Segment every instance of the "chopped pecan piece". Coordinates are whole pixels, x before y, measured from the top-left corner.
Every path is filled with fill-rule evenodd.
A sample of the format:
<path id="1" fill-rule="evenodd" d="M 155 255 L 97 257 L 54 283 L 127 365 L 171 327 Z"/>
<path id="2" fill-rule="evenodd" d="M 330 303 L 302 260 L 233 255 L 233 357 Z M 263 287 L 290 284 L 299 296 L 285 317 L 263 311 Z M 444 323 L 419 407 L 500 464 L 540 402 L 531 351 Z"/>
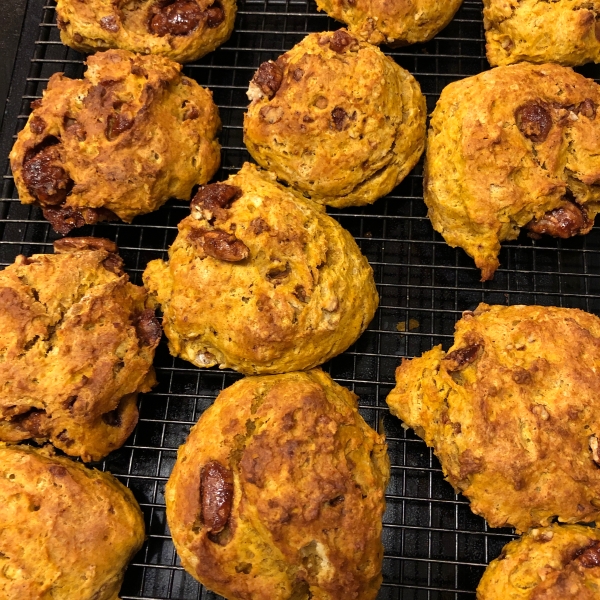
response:
<path id="1" fill-rule="evenodd" d="M 43 215 L 49 221 L 56 232 L 66 236 L 73 228 L 81 227 L 87 224 L 94 224 L 100 221 L 112 221 L 118 219 L 117 215 L 108 209 L 102 208 L 94 208 L 61 206 L 54 208 L 43 208 Z"/>
<path id="2" fill-rule="evenodd" d="M 160 324 L 155 315 L 154 310 L 149 308 L 144 310 L 142 313 L 138 315 L 134 322 L 137 336 L 143 346 L 156 346 L 158 343 L 162 335 L 162 329 Z"/>
<path id="3" fill-rule="evenodd" d="M 191 0 L 178 0 L 166 6 L 161 3 L 157 3 L 151 10 L 151 16 L 149 26 L 150 32 L 161 37 L 169 34 L 179 36 L 187 35 L 197 28 L 202 19 L 205 15 L 201 10 L 198 4 Z"/>
<path id="4" fill-rule="evenodd" d="M 207 8 L 205 12 L 206 18 L 207 28 L 215 28 L 219 26 L 225 19 L 225 14 L 224 10 L 222 6 L 219 2 L 215 2 L 214 4 Z"/>
<path id="5" fill-rule="evenodd" d="M 202 468 L 201 475 L 200 495 L 201 503 L 201 520 L 204 526 L 212 533 L 218 533 L 224 529 L 229 519 L 231 511 L 233 499 L 233 476 L 231 471 L 216 461 L 211 461 Z"/>
<path id="6" fill-rule="evenodd" d="M 336 30 L 333 34 L 329 42 L 330 48 L 334 51 L 338 53 L 343 53 L 348 49 L 358 44 L 357 40 L 347 32 L 343 30 Z"/>
<path id="7" fill-rule="evenodd" d="M 579 550 L 576 554 L 576 558 L 579 563 L 585 568 L 592 568 L 600 566 L 600 541 L 594 541 L 586 548 Z"/>
<path id="8" fill-rule="evenodd" d="M 238 262 L 247 258 L 249 254 L 249 249 L 241 240 L 237 239 L 234 235 L 219 229 L 210 230 L 202 229 L 193 229 L 190 233 L 188 237 L 192 242 L 198 243 L 207 255 L 217 259 L 229 262 Z"/>
<path id="9" fill-rule="evenodd" d="M 444 362 L 448 371 L 453 372 L 461 370 L 476 360 L 480 350 L 483 346 L 479 343 L 475 343 L 456 350 L 446 355 Z"/>
<path id="10" fill-rule="evenodd" d="M 276 62 L 270 61 L 261 63 L 251 82 L 258 86 L 265 96 L 269 99 L 273 98 L 279 89 L 283 80 L 283 70 Z"/>
<path id="11" fill-rule="evenodd" d="M 116 253 L 118 250 L 116 244 L 110 240 L 105 238 L 89 237 L 72 237 L 70 238 L 62 238 L 54 241 L 53 245 L 55 253 L 65 253 L 83 250 L 104 250 L 111 253 Z"/>
<path id="12" fill-rule="evenodd" d="M 42 117 L 37 115 L 32 117 L 29 123 L 30 130 L 35 134 L 42 134 L 46 127 L 46 123 Z"/>
<path id="13" fill-rule="evenodd" d="M 190 205 L 191 209 L 198 209 L 202 211 L 204 217 L 210 220 L 213 215 L 220 216 L 224 216 L 223 214 L 219 215 L 219 211 L 229 208 L 233 202 L 241 197 L 243 192 L 239 187 L 226 184 L 212 184 L 201 187 L 194 197 Z"/>
<path id="14" fill-rule="evenodd" d="M 572 202 L 567 202 L 564 206 L 547 212 L 538 220 L 534 219 L 526 225 L 528 230 L 537 235 L 546 234 L 564 239 L 588 232 L 594 224 L 589 222 L 586 209 L 583 207 Z"/>
<path id="15" fill-rule="evenodd" d="M 515 117 L 518 128 L 524 136 L 536 143 L 540 143 L 546 140 L 552 126 L 552 117 L 549 109 L 544 102 L 529 101 L 515 110 Z"/>
<path id="16" fill-rule="evenodd" d="M 105 133 L 107 139 L 111 141 L 117 138 L 122 133 L 128 130 L 133 126 L 134 120 L 125 114 L 119 113 L 108 115 Z"/>
<path id="17" fill-rule="evenodd" d="M 342 131 L 345 125 L 348 120 L 348 115 L 344 109 L 340 107 L 335 107 L 331 114 L 335 127 L 338 131 Z"/>

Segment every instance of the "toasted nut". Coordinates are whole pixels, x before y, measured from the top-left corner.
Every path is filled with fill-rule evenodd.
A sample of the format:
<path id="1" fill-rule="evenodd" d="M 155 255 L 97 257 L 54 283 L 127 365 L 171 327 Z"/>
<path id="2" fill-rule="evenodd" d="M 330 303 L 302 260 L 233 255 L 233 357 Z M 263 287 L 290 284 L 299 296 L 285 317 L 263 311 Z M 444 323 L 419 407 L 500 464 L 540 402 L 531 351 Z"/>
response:
<path id="1" fill-rule="evenodd" d="M 216 461 L 211 461 L 202 468 L 201 475 L 201 487 L 200 491 L 201 503 L 201 519 L 204 526 L 212 533 L 218 533 L 224 529 L 229 519 L 231 511 L 233 498 L 233 479 L 232 472 Z"/>

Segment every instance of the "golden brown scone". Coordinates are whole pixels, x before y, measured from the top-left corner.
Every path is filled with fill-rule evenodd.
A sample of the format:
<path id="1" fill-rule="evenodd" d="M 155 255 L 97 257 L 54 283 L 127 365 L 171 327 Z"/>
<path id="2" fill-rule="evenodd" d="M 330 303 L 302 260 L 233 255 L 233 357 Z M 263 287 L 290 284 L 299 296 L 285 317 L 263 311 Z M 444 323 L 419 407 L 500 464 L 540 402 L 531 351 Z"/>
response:
<path id="1" fill-rule="evenodd" d="M 0 272 L 0 440 L 10 442 L 33 439 L 38 442 L 49 441 L 69 455 L 79 456 L 85 461 L 98 460 L 123 444 L 138 422 L 137 393 L 149 391 L 156 382 L 152 365 L 155 349 L 162 333 L 144 288 L 129 283 L 114 243 L 98 238 L 65 238 L 55 242 L 55 255 L 18 256 L 14 264 Z"/>
<path id="2" fill-rule="evenodd" d="M 520 228 L 525 227 L 537 238 L 541 233 L 563 238 L 590 232 L 600 205 L 600 113 L 600 86 L 568 68 L 550 64 L 540 66 L 524 63 L 497 68 L 451 84 L 444 89 L 431 119 L 426 160 L 424 197 L 433 226 L 450 246 L 463 248 L 481 270 L 482 281 L 492 279 L 499 262 L 500 241 L 517 239 Z"/>
<path id="3" fill-rule="evenodd" d="M 87 53 L 117 48 L 139 53 L 160 55 L 179 62 L 187 62 L 195 60 L 214 50 L 226 41 L 232 33 L 237 8 L 235 0 L 85 0 L 57 0 L 57 22 L 62 43 L 79 51 Z"/>
<path id="4" fill-rule="evenodd" d="M 600 531 L 594 528 L 577 525 L 562 525 L 555 524 L 547 528 L 533 529 L 522 537 L 507 544 L 498 558 L 490 563 L 477 589 L 477 600 L 597 600 L 600 596 Z"/>
<path id="5" fill-rule="evenodd" d="M 140 508 L 131 492 L 108 473 L 90 469 L 65 457 L 56 456 L 47 448 L 39 450 L 26 446 L 8 446 L 0 444 L 0 597 L 7 600 L 117 600 L 127 564 L 140 548 L 144 540 L 144 521 Z"/>
<path id="6" fill-rule="evenodd" d="M 317 0 L 318 9 L 324 11 L 330 16 L 346 24 L 351 33 L 372 44 L 387 44 L 394 47 L 428 41 L 449 24 L 463 0 L 395 0 L 391 2 L 387 0 Z"/>
<path id="7" fill-rule="evenodd" d="M 356 39 L 342 29 L 332 33 L 313 33 L 276 60 L 262 63 L 251 82 L 247 97 L 252 101 L 244 118 L 244 140 L 251 155 L 258 163 L 317 202 L 337 207 L 369 204 L 386 195 L 402 181 L 419 160 L 424 148 L 426 129 L 426 104 L 418 83 L 412 76 L 374 46 Z"/>
<path id="8" fill-rule="evenodd" d="M 230 600 L 306 600 L 375 599 L 382 580 L 381 518 L 385 509 L 385 493 L 390 471 L 384 436 L 369 427 L 357 411 L 356 396 L 318 369 L 290 374 L 246 378 L 225 389 L 193 428 L 186 443 L 179 450 L 177 460 L 165 492 L 169 527 L 184 568 L 205 586 Z"/>
<path id="9" fill-rule="evenodd" d="M 396 372 L 396 386 L 387 399 L 391 411 L 434 448 L 448 481 L 471 501 L 472 510 L 486 519 L 492 527 L 513 526 L 520 532 L 534 526 L 547 525 L 555 518 L 565 522 L 600 521 L 600 458 L 598 452 L 600 433 L 600 318 L 579 310 L 537 306 L 489 306 L 481 303 L 474 312 L 466 312 L 456 326 L 455 343 L 447 354 L 439 346 L 412 360 L 404 360 Z"/>
<path id="10" fill-rule="evenodd" d="M 73 228 L 103 220 L 119 218 L 129 223 L 136 216 L 156 210 L 171 196 L 188 201 L 194 184 L 205 184 L 218 169 L 220 158 L 220 147 L 216 137 L 220 127 L 220 119 L 210 91 L 203 89 L 194 81 L 180 74 L 180 65 L 162 57 L 137 55 L 124 51 L 113 50 L 87 58 L 88 68 L 82 80 L 71 80 L 60 73 L 52 76 L 42 99 L 32 103 L 34 108 L 25 127 L 20 133 L 11 153 L 11 166 L 21 202 L 40 205 L 46 217 L 57 232 L 65 234 Z"/>
<path id="11" fill-rule="evenodd" d="M 265 374 L 307 369 L 318 365 L 347 349 L 363 332 L 373 317 L 378 304 L 378 296 L 371 268 L 350 234 L 318 206 L 276 183 L 274 176 L 248 163 L 224 184 L 212 184 L 201 189 L 192 202 L 192 214 L 179 224 L 179 234 L 169 251 L 169 261 L 156 260 L 149 263 L 144 274 L 144 283 L 164 312 L 163 325 L 171 353 L 202 367 L 229 367 L 247 374 Z"/>
<path id="12" fill-rule="evenodd" d="M 550 2 L 543 0 L 484 0 L 484 23 L 486 31 L 486 47 L 488 60 L 492 66 L 509 64 L 525 61 L 536 63 L 553 62 L 569 66 L 581 65 L 590 62 L 600 62 L 600 20 L 596 20 L 600 14 L 600 0 L 554 0 Z"/>

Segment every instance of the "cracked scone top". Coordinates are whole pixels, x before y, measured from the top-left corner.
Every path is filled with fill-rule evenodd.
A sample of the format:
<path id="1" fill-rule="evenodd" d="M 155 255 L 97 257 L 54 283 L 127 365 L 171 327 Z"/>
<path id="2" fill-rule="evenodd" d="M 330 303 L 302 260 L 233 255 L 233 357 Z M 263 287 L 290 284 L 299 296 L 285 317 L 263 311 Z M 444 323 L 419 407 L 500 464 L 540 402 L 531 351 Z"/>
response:
<path id="1" fill-rule="evenodd" d="M 186 443 L 181 447 L 165 493 L 169 528 L 184 568 L 205 586 L 230 600 L 306 600 L 375 599 L 380 586 L 383 552 L 381 535 L 386 489 L 390 471 L 384 436 L 370 428 L 357 411 L 357 397 L 318 369 L 306 372 L 244 378 L 223 391 L 194 427 Z"/>
<path id="2" fill-rule="evenodd" d="M 0 443 L 0 558 L 2 566 L 0 573 L 0 597 L 4 599 L 59 600 L 117 600 L 126 566 L 144 542 L 144 522 L 141 510 L 130 490 L 109 474 L 88 468 L 67 458 L 55 456 L 48 447 L 38 450 L 28 446 L 7 446 Z"/>
<path id="3" fill-rule="evenodd" d="M 277 373 L 311 368 L 346 350 L 362 333 L 373 317 L 378 301 L 372 270 L 351 235 L 317 205 L 275 182 L 274 176 L 248 163 L 224 184 L 212 184 L 201 189 L 192 202 L 192 214 L 180 223 L 178 236 L 169 250 L 169 261 L 151 260 L 144 274 L 144 283 L 163 310 L 163 325 L 171 353 L 202 367 L 229 367 L 248 374 Z"/>
<path id="4" fill-rule="evenodd" d="M 136 216 L 156 210 L 171 197 L 188 200 L 194 185 L 206 183 L 217 170 L 220 160 L 220 147 L 216 137 L 220 127 L 220 119 L 210 91 L 203 89 L 194 81 L 180 74 L 181 65 L 162 57 L 137 55 L 124 51 L 113 50 L 87 58 L 88 68 L 82 80 L 72 80 L 60 73 L 52 76 L 41 100 L 35 101 L 26 126 L 19 134 L 10 156 L 12 170 L 21 202 L 39 205 L 57 232 L 65 234 L 73 228 L 103 220 L 119 218 L 129 223 Z"/>
<path id="5" fill-rule="evenodd" d="M 549 527 L 532 529 L 521 538 L 507 544 L 498 558 L 490 563 L 483 576 L 477 590 L 477 600 L 597 600 L 600 596 L 600 529 L 578 525 L 562 525 L 554 524 Z"/>
<path id="6" fill-rule="evenodd" d="M 251 155 L 258 163 L 318 203 L 339 207 L 369 204 L 386 195 L 403 180 L 418 161 L 423 151 L 426 132 L 426 104 L 418 83 L 412 76 L 374 46 L 358 40 L 343 30 L 311 34 L 275 61 L 264 62 L 253 77 L 248 93 L 251 103 L 244 118 L 244 140 Z"/>
<path id="7" fill-rule="evenodd" d="M 317 0 L 318 8 L 334 18 L 347 24 L 349 31 L 363 40 L 373 44 L 388 44 L 392 46 L 400 46 L 428 41 L 448 25 L 461 4 L 463 0 L 395 0 L 391 2 L 387 0 Z"/>
<path id="8" fill-rule="evenodd" d="M 484 0 L 484 23 L 486 31 L 486 47 L 488 60 L 492 66 L 505 65 L 525 61 L 536 63 L 553 62 L 569 66 L 575 66 L 590 62 L 600 62 L 600 0 L 554 0 L 550 2 L 543 0 Z"/>
<path id="9" fill-rule="evenodd" d="M 484 517 L 492 527 L 513 526 L 520 532 L 534 526 L 547 525 L 555 518 L 565 522 L 583 522 L 600 521 L 600 415 L 598 393 L 600 386 L 600 318 L 580 310 L 537 306 L 490 306 L 482 304 L 473 312 L 467 312 L 457 324 L 454 344 L 447 353 L 439 346 L 412 360 L 404 360 L 396 371 L 396 386 L 387 399 L 391 412 L 416 431 L 439 457 L 446 479 L 470 500 L 472 511 Z"/>
<path id="10" fill-rule="evenodd" d="M 187 62 L 195 60 L 214 50 L 229 38 L 233 29 L 237 7 L 235 0 L 87 0 L 56 0 L 57 23 L 63 43 L 81 52 L 92 53 L 99 50 L 120 49 L 146 54 L 160 55 L 179 62 Z"/>
<path id="11" fill-rule="evenodd" d="M 523 63 L 516 65 L 497 68 L 451 84 L 444 89 L 431 119 L 426 160 L 424 197 L 433 226 L 451 247 L 462 247 L 475 261 L 483 280 L 491 280 L 499 264 L 500 241 L 517 239 L 521 227 L 526 227 L 534 237 L 544 234 L 565 238 L 589 232 L 600 205 L 600 86 L 569 68 L 550 64 L 540 66 Z"/>
<path id="12" fill-rule="evenodd" d="M 10 442 L 32 439 L 38 442 L 48 441 L 69 455 L 81 457 L 84 461 L 99 460 L 123 444 L 138 422 L 137 393 L 149 391 L 156 382 L 152 365 L 155 349 L 162 333 L 144 289 L 129 282 L 113 242 L 97 238 L 65 238 L 55 242 L 56 255 L 18 256 L 15 262 L 0 273 L 0 440 Z"/>

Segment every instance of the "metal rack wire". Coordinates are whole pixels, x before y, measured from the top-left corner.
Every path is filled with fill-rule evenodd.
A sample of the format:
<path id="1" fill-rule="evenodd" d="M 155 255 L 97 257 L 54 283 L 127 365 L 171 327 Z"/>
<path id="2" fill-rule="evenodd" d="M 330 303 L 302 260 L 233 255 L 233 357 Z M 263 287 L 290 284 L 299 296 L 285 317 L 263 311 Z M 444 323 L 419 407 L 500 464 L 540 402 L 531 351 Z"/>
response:
<path id="1" fill-rule="evenodd" d="M 379 599 L 430 600 L 473 598 L 475 588 L 486 564 L 498 555 L 503 545 L 512 537 L 511 530 L 491 530 L 444 481 L 437 460 L 423 442 L 389 415 L 385 402 L 400 358 L 418 355 L 437 344 L 450 345 L 455 322 L 463 311 L 483 302 L 502 304 L 540 304 L 576 307 L 600 314 L 600 231 L 597 227 L 587 236 L 564 241 L 547 239 L 535 242 L 524 236 L 502 248 L 501 265 L 493 282 L 480 284 L 479 273 L 462 250 L 451 250 L 431 228 L 422 199 L 421 165 L 391 195 L 366 208 L 330 212 L 353 234 L 374 268 L 382 305 L 369 329 L 351 349 L 325 366 L 337 381 L 360 395 L 361 412 L 370 425 L 387 433 L 393 475 L 387 494 L 388 507 L 384 519 L 384 582 Z M 179 565 L 166 524 L 163 492 L 179 447 L 200 415 L 221 391 L 240 377 L 232 371 L 203 371 L 170 356 L 163 342 L 156 356 L 158 387 L 140 400 L 140 424 L 123 449 L 111 454 L 102 464 L 133 490 L 145 513 L 148 539 L 128 570 L 122 592 L 123 600 L 218 598 L 198 585 Z M 242 0 L 233 36 L 226 45 L 200 61 L 186 66 L 184 72 L 212 90 L 223 120 L 223 159 L 218 181 L 250 159 L 242 143 L 242 117 L 247 104 L 245 93 L 252 74 L 262 61 L 275 58 L 301 40 L 306 33 L 338 28 L 338 24 L 316 10 L 313 0 Z M 25 123 L 31 101 L 40 97 L 51 73 L 63 71 L 70 77 L 82 76 L 83 56 L 61 45 L 55 23 L 54 4 L 30 0 L 20 48 L 21 66 L 16 69 L 11 86 L 12 118 L 0 141 L 5 160 L 13 136 Z M 386 52 L 418 78 L 431 111 L 442 89 L 451 81 L 486 70 L 480 1 L 466 0 L 452 24 L 429 43 Z M 132 225 L 112 223 L 83 228 L 77 234 L 109 237 L 117 242 L 132 279 L 138 284 L 147 261 L 163 256 L 176 234 L 176 225 L 188 212 L 185 203 L 171 201 L 158 212 L 136 219 Z M 55 236 L 37 208 L 19 204 L 7 163 L 0 198 L 0 265 L 10 264 L 17 254 L 49 252 Z M 587 67 L 581 72 L 598 78 L 598 67 Z"/>

